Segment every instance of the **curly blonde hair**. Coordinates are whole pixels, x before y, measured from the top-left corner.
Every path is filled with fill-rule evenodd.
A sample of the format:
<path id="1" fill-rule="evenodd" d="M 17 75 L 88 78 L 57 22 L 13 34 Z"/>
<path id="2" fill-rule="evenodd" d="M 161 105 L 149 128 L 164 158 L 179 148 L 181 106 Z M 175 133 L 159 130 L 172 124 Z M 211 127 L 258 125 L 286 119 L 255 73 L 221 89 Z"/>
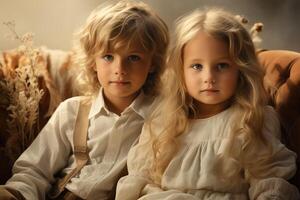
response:
<path id="1" fill-rule="evenodd" d="M 189 126 L 189 120 L 193 114 L 194 108 L 192 98 L 187 92 L 183 72 L 183 50 L 186 44 L 191 40 L 201 31 L 206 33 L 219 40 L 228 44 L 228 49 L 230 57 L 239 67 L 239 76 L 238 85 L 235 94 L 232 98 L 232 103 L 239 108 L 238 116 L 240 123 L 237 123 L 232 134 L 232 143 L 236 134 L 244 134 L 246 139 L 243 148 L 246 152 L 253 144 L 266 144 L 266 141 L 262 134 L 264 120 L 264 107 L 266 103 L 265 93 L 262 82 L 262 75 L 251 36 L 245 27 L 231 14 L 220 9 L 208 9 L 203 11 L 197 10 L 187 15 L 180 18 L 176 21 L 176 26 L 173 44 L 167 63 L 168 68 L 165 74 L 164 85 L 162 89 L 162 100 L 153 114 L 152 119 L 149 124 L 154 159 L 151 171 L 152 179 L 159 184 L 162 175 L 169 162 L 176 152 L 180 143 L 178 136 L 186 132 Z M 153 132 L 155 122 L 158 118 L 164 120 L 160 125 L 160 131 Z M 229 146 L 226 156 L 234 156 L 232 151 Z M 249 161 L 243 165 L 253 165 Z M 241 157 L 236 159 L 243 162 Z"/>
<path id="2" fill-rule="evenodd" d="M 145 51 L 152 55 L 152 66 L 154 67 L 154 71 L 148 74 L 146 81 L 143 86 L 143 89 L 146 94 L 156 94 L 161 84 L 160 76 L 164 70 L 166 57 L 166 53 L 169 42 L 169 35 L 167 26 L 161 18 L 145 3 L 126 0 L 123 0 L 116 3 L 111 2 L 102 4 L 91 13 L 86 22 L 75 35 L 74 41 L 75 43 L 76 60 L 84 70 L 81 74 L 78 79 L 80 81 L 84 80 L 85 91 L 94 94 L 98 92 L 100 87 L 100 84 L 97 78 L 97 75 L 94 69 L 95 65 L 95 56 L 108 51 L 111 46 L 116 49 L 122 47 L 128 48 L 133 44 L 137 44 L 144 48 Z"/>

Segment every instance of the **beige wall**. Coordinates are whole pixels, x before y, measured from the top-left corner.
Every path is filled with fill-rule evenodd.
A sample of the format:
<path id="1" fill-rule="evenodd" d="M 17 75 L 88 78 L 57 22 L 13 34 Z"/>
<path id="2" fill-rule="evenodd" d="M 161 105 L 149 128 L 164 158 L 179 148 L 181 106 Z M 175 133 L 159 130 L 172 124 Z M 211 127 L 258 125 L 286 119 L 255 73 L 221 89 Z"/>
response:
<path id="1" fill-rule="evenodd" d="M 60 49 L 67 50 L 71 48 L 72 32 L 83 23 L 92 9 L 105 0 L 0 0 L 0 50 L 10 49 L 16 47 L 18 43 L 5 37 L 8 32 L 7 28 L 1 23 L 14 20 L 16 24 L 16 29 L 18 33 L 33 32 L 35 35 L 35 42 L 36 46 L 46 46 L 53 49 Z M 251 23 L 261 21 L 265 24 L 263 33 L 261 35 L 263 39 L 262 47 L 270 49 L 286 49 L 300 51 L 300 0 L 143 0 L 155 8 L 166 22 L 171 26 L 173 20 L 177 17 L 196 8 L 200 8 L 204 6 L 221 6 L 237 14 L 245 15 L 249 19 Z"/>

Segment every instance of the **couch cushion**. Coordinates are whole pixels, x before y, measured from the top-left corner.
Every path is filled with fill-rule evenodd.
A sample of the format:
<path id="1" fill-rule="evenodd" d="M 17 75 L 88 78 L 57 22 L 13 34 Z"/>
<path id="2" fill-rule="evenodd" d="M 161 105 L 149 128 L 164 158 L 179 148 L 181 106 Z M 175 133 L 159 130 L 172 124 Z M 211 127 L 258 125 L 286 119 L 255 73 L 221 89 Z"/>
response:
<path id="1" fill-rule="evenodd" d="M 295 52 L 291 51 L 277 50 L 269 50 L 265 51 L 259 52 L 258 56 L 262 66 L 265 73 L 264 78 L 264 86 L 267 91 L 269 95 L 269 104 L 273 106 L 276 110 L 278 112 L 281 123 L 283 140 L 285 141 L 288 147 L 297 153 L 298 157 L 298 167 L 300 163 L 300 53 Z M 295 178 L 294 182 L 299 188 L 300 184 L 300 171 L 299 169 Z"/>

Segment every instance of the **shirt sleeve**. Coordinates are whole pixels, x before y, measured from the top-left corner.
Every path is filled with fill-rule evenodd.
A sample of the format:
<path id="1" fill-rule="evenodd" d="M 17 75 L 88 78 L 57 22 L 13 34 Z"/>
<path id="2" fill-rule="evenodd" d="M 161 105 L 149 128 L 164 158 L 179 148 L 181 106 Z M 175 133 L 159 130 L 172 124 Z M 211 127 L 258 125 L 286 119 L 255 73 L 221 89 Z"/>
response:
<path id="1" fill-rule="evenodd" d="M 250 199 L 266 199 L 270 198 L 279 199 L 292 200 L 300 198 L 299 194 L 296 187 L 286 181 L 290 179 L 294 175 L 296 171 L 296 154 L 287 148 L 279 141 L 280 135 L 280 126 L 275 111 L 269 107 L 267 107 L 265 115 L 265 123 L 263 133 L 271 147 L 272 151 L 270 156 L 265 156 L 268 155 L 268 150 L 265 146 L 259 147 L 255 147 L 256 154 L 249 155 L 246 159 L 252 161 L 252 163 L 256 163 L 256 165 L 245 169 L 245 176 L 250 184 L 249 195 Z M 293 195 L 287 193 L 288 191 L 292 191 Z"/>
<path id="2" fill-rule="evenodd" d="M 281 178 L 267 178 L 256 182 L 258 183 L 252 185 L 249 191 L 249 196 L 251 200 L 253 199 L 258 200 L 272 199 L 285 200 L 299 200 L 300 198 L 299 192 L 297 188 L 285 180 Z"/>
<path id="3" fill-rule="evenodd" d="M 13 167 L 13 175 L 6 183 L 5 187 L 12 188 L 19 191 L 26 199 L 45 199 L 45 196 L 51 185 L 55 180 L 54 175 L 61 169 L 66 166 L 72 149 L 71 143 L 67 136 L 68 132 L 72 135 L 78 108 L 76 109 L 68 102 L 63 102 L 58 107 L 48 122 L 33 142 L 22 154 L 15 163 Z"/>
<path id="4" fill-rule="evenodd" d="M 148 184 L 149 180 L 144 177 L 140 176 L 130 175 L 126 175 L 128 176 L 123 177 L 118 181 L 116 195 L 116 200 L 138 200 L 141 195 L 141 193 L 144 187 Z"/>

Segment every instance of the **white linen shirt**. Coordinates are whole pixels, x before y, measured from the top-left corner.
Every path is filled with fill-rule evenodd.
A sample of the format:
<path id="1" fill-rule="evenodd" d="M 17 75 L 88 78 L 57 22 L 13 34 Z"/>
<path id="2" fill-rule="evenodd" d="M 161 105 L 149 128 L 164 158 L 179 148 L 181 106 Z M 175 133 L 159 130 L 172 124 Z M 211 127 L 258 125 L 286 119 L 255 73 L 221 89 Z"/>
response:
<path id="1" fill-rule="evenodd" d="M 89 122 L 87 144 L 89 151 L 89 162 L 82 169 L 78 175 L 71 179 L 66 188 L 82 198 L 87 199 L 107 199 L 112 188 L 117 181 L 119 175 L 125 166 L 128 152 L 131 147 L 140 134 L 143 124 L 153 104 L 153 99 L 141 93 L 130 106 L 123 111 L 120 116 L 111 112 L 106 108 L 103 97 L 102 90 L 100 90 L 99 94 L 92 103 L 88 118 Z M 81 97 L 73 97 L 61 103 L 54 113 L 51 118 L 28 149 L 21 155 L 14 165 L 12 178 L 6 183 L 6 187 L 10 187 L 21 192 L 26 199 L 45 199 L 46 194 L 55 180 L 54 174 L 61 174 L 69 173 L 76 165 L 75 159 L 73 153 L 73 133 Z"/>

